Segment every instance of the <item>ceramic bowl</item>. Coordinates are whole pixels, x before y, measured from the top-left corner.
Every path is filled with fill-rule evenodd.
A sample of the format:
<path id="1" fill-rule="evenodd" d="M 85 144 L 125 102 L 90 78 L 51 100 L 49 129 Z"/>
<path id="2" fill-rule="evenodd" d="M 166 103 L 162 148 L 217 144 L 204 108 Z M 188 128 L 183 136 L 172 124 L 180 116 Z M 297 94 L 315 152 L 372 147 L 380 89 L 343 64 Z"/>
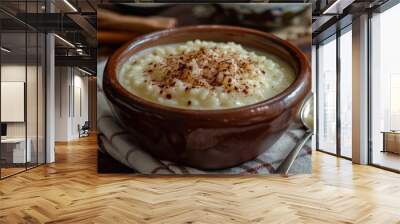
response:
<path id="1" fill-rule="evenodd" d="M 311 75 L 309 63 L 304 54 L 295 46 L 271 34 L 251 29 L 229 26 L 205 25 L 171 29 L 142 36 L 123 46 L 112 55 L 107 64 L 103 80 L 103 88 L 108 101 L 115 115 L 130 133 L 132 138 L 138 145 L 158 159 L 167 160 L 180 164 L 202 169 L 219 169 L 231 167 L 253 159 L 270 148 L 277 141 L 293 122 L 298 122 L 297 113 L 311 87 Z M 152 102 L 132 94 L 121 86 L 118 79 L 118 74 L 123 64 L 131 57 L 141 51 L 154 46 L 184 42 L 196 39 L 220 42 L 232 41 L 247 47 L 272 54 L 281 58 L 292 66 L 296 75 L 295 81 L 284 91 L 272 98 L 255 104 L 231 109 L 209 110 L 198 110 L 174 108 Z"/>

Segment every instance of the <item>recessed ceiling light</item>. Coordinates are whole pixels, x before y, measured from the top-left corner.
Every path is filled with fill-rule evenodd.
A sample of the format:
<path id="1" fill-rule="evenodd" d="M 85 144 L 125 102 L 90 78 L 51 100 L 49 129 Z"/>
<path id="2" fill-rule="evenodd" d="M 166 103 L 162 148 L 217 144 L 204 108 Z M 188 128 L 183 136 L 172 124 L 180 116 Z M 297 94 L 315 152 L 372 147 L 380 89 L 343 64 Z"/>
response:
<path id="1" fill-rule="evenodd" d="M 322 14 L 326 14 L 331 13 L 332 8 L 333 9 L 336 9 L 337 5 L 340 1 L 341 0 L 335 0 L 337 1 L 333 2 L 333 4 L 332 4 L 327 8 L 324 10 Z"/>
<path id="2" fill-rule="evenodd" d="M 90 76 L 93 75 L 91 73 L 85 70 L 78 67 L 78 71 L 79 70 L 84 73 Z"/>
<path id="3" fill-rule="evenodd" d="M 78 10 L 67 0 L 63 0 L 65 4 L 69 6 L 74 12 L 78 12 Z"/>
<path id="4" fill-rule="evenodd" d="M 0 47 L 1 51 L 3 51 L 7 53 L 10 53 L 12 51 L 4 47 L 1 47 L 1 49 Z"/>
<path id="5" fill-rule="evenodd" d="M 56 34 L 53 35 L 58 38 L 58 39 L 62 41 L 69 46 L 73 48 L 75 48 L 75 45 L 74 45 L 70 42 L 60 36 Z"/>
<path id="6" fill-rule="evenodd" d="M 346 8 L 354 2 L 356 0 L 337 0 L 333 2 L 328 8 L 324 10 L 322 14 L 324 15 L 331 14 L 342 14 L 344 9 Z"/>

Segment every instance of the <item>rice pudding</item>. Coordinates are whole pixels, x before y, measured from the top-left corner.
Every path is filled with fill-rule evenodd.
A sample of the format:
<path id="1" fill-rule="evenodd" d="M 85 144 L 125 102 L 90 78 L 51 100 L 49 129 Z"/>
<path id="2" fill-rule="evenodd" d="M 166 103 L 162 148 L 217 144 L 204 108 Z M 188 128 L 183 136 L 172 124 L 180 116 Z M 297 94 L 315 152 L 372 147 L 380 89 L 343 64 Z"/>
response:
<path id="1" fill-rule="evenodd" d="M 238 44 L 231 42 L 226 43 L 196 40 L 183 43 L 158 46 L 147 49 L 133 56 L 122 67 L 118 75 L 118 80 L 124 88 L 133 94 L 153 102 L 168 106 L 190 109 L 221 109 L 238 107 L 252 104 L 269 99 L 285 90 L 295 80 L 295 74 L 291 66 L 279 58 L 263 52 L 257 52 L 245 48 Z"/>

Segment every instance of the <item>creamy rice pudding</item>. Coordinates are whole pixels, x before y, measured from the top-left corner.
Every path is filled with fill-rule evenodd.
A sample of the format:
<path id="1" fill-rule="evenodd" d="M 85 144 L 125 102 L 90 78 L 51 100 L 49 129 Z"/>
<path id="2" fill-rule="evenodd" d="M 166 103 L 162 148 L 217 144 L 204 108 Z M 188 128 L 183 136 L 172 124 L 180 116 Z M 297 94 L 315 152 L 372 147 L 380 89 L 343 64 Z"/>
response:
<path id="1" fill-rule="evenodd" d="M 122 86 L 133 94 L 151 101 L 164 105 L 189 109 L 220 109 L 238 107 L 252 104 L 269 99 L 285 90 L 295 79 L 294 71 L 288 64 L 277 57 L 266 53 L 257 52 L 247 49 L 236 43 L 221 43 L 196 40 L 184 43 L 159 46 L 148 49 L 134 56 L 122 66 L 118 77 Z"/>

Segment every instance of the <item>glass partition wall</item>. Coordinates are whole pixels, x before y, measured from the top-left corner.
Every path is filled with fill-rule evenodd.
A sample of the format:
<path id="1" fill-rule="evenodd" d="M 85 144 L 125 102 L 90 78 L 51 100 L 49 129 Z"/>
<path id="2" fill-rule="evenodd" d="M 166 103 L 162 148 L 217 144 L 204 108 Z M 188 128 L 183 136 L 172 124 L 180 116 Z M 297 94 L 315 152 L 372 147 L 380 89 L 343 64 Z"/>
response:
<path id="1" fill-rule="evenodd" d="M 337 140 L 336 133 L 337 135 L 336 114 L 336 82 L 337 78 L 336 69 L 336 36 L 333 36 L 320 44 L 317 51 L 318 57 L 317 64 L 318 62 L 318 86 L 317 97 L 318 129 L 317 139 L 318 149 L 334 154 L 336 153 L 337 145 Z"/>
<path id="2" fill-rule="evenodd" d="M 340 155 L 343 157 L 352 158 L 352 38 L 351 25 L 346 28 L 342 30 L 339 40 L 340 41 L 339 58 L 340 77 L 339 86 L 339 101 L 340 105 L 338 110 L 340 114 L 339 116 L 340 130 Z"/>
<path id="3" fill-rule="evenodd" d="M 1 153 L 1 177 L 7 176 L 26 170 L 26 162 L 30 162 L 29 158 L 30 156 L 30 151 L 25 149 L 31 145 L 27 143 L 27 132 L 25 102 L 27 69 L 26 64 L 26 32 L 8 32 L 10 33 L 1 32 L 1 39 L 2 54 L 1 59 L 1 104 L 0 108 L 1 112 L 1 118 L 2 134 L 0 147 Z"/>
<path id="4" fill-rule="evenodd" d="M 370 119 L 370 139 L 371 143 L 370 147 L 370 163 L 377 166 L 397 171 L 400 171 L 400 102 L 399 98 L 400 94 L 400 66 L 399 59 L 400 46 L 399 42 L 400 38 L 400 33 L 396 28 L 400 19 L 400 3 L 384 11 L 372 15 L 371 21 L 371 44 L 370 48 L 371 60 L 370 85 L 370 109 L 369 113 Z"/>
<path id="5" fill-rule="evenodd" d="M 1 133 L 0 156 L 0 178 L 2 179 L 15 174 L 45 163 L 45 65 L 45 35 L 1 10 L 0 12 L 0 45 L 1 49 L 0 64 L 0 76 L 1 88 L 0 109 Z M 39 8 L 31 6 L 28 11 L 26 2 L 20 1 L 18 6 L 26 9 L 25 12 L 33 12 Z"/>
<path id="6" fill-rule="evenodd" d="M 321 42 L 317 46 L 316 54 L 317 88 L 316 98 L 317 128 L 316 142 L 317 150 L 349 159 L 352 157 L 352 150 L 351 146 L 352 138 L 352 66 L 352 43 L 351 24 L 335 34 Z"/>

